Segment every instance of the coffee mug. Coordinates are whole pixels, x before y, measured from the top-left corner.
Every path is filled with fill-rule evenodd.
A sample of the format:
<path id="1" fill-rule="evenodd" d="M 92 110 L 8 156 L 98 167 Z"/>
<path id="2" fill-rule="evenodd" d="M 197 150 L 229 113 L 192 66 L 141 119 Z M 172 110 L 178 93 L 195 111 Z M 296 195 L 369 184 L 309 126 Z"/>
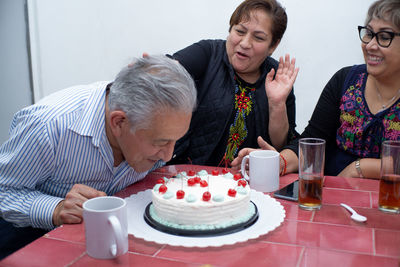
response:
<path id="1" fill-rule="evenodd" d="M 248 180 L 251 187 L 253 189 L 264 192 L 271 192 L 277 190 L 279 187 L 279 153 L 275 151 L 269 150 L 257 150 L 253 151 L 248 155 L 243 158 L 241 166 L 241 171 L 244 178 Z M 248 160 L 249 162 L 249 176 L 247 174 L 245 166 Z"/>
<path id="2" fill-rule="evenodd" d="M 128 251 L 128 233 L 127 210 L 127 204 L 125 200 L 119 197 L 107 196 L 90 199 L 83 203 L 83 216 L 85 228 L 86 246 L 86 250 L 89 256 L 99 259 L 111 259 L 124 254 Z"/>

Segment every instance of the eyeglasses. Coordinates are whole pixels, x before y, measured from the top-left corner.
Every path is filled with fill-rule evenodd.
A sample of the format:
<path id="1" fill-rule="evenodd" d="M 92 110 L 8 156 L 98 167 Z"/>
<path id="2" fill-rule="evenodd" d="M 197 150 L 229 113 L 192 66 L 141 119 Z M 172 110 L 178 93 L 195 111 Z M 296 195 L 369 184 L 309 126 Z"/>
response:
<path id="1" fill-rule="evenodd" d="M 400 36 L 400 33 L 396 33 L 388 31 L 380 31 L 376 33 L 366 27 L 360 26 L 358 26 L 359 35 L 360 39 L 363 43 L 368 44 L 375 36 L 379 46 L 386 48 L 389 47 L 392 41 L 395 36 Z"/>

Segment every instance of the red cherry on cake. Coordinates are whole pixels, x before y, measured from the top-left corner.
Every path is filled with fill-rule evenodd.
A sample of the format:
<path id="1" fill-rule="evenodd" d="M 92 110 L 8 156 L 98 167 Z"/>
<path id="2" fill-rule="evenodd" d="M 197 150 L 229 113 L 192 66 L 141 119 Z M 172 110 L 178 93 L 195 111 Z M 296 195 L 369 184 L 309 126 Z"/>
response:
<path id="1" fill-rule="evenodd" d="M 228 191 L 228 195 L 232 197 L 235 197 L 236 195 L 236 190 L 234 189 L 229 189 Z"/>
<path id="2" fill-rule="evenodd" d="M 219 175 L 219 171 L 217 170 L 212 170 L 212 175 L 216 176 Z"/>
<path id="3" fill-rule="evenodd" d="M 222 171 L 223 174 L 225 174 L 229 173 L 229 170 L 227 168 L 223 168 Z"/>
<path id="4" fill-rule="evenodd" d="M 234 175 L 234 180 L 236 180 L 236 181 L 242 178 L 242 175 L 239 173 L 238 173 Z"/>
<path id="5" fill-rule="evenodd" d="M 200 181 L 200 186 L 203 187 L 207 187 L 208 185 L 207 181 L 203 180 Z"/>
<path id="6" fill-rule="evenodd" d="M 165 186 L 164 184 L 159 187 L 159 192 L 161 193 L 165 193 L 167 190 L 167 186 Z"/>
<path id="7" fill-rule="evenodd" d="M 211 195 L 210 192 L 206 191 L 207 192 L 204 192 L 202 197 L 203 201 L 209 201 L 211 199 Z"/>
<path id="8" fill-rule="evenodd" d="M 246 187 L 247 183 L 246 180 L 242 179 L 238 181 L 238 186 L 241 186 Z"/>
<path id="9" fill-rule="evenodd" d="M 178 190 L 176 193 L 177 200 L 178 199 L 183 199 L 185 195 L 185 192 L 182 190 Z"/>
<path id="10" fill-rule="evenodd" d="M 194 186 L 196 183 L 194 178 L 190 178 L 187 180 L 188 186 Z"/>
<path id="11" fill-rule="evenodd" d="M 200 183 L 201 179 L 201 178 L 197 176 L 193 178 L 195 182 L 196 183 Z"/>
<path id="12" fill-rule="evenodd" d="M 193 170 L 189 170 L 188 172 L 188 176 L 194 176 L 195 175 L 195 171 Z"/>
<path id="13" fill-rule="evenodd" d="M 156 183 L 159 184 L 165 184 L 165 180 L 163 179 L 158 179 Z"/>

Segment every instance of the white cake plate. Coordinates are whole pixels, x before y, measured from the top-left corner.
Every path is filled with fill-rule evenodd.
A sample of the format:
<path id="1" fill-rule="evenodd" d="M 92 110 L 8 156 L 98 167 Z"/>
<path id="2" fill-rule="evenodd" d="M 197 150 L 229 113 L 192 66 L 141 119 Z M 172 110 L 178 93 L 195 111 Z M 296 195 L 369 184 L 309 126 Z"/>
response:
<path id="1" fill-rule="evenodd" d="M 172 246 L 195 247 L 215 247 L 234 244 L 238 242 L 244 242 L 250 239 L 254 239 L 271 231 L 278 227 L 283 221 L 285 217 L 285 211 L 282 205 L 277 201 L 269 196 L 255 190 L 251 190 L 251 199 L 258 208 L 259 216 L 258 220 L 252 225 L 244 230 L 229 234 L 224 235 L 201 237 L 190 237 L 173 235 L 158 231 L 146 223 L 143 216 L 147 205 L 151 202 L 151 188 L 132 195 L 126 198 L 128 205 L 128 233 L 150 242 L 154 242 L 160 244 L 167 244 Z"/>

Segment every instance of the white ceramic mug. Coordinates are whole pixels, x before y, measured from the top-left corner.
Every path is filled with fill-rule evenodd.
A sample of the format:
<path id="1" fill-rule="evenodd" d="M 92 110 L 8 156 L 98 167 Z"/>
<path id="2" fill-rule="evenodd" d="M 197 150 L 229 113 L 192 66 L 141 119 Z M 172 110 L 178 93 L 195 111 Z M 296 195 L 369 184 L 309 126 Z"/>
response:
<path id="1" fill-rule="evenodd" d="M 83 204 L 83 216 L 85 228 L 86 248 L 88 255 L 94 258 L 101 259 L 111 259 L 124 254 L 128 251 L 128 232 L 127 209 L 127 204 L 125 200 L 118 197 L 107 196 L 103 197 L 99 197 L 87 200 Z"/>
<path id="2" fill-rule="evenodd" d="M 267 192 L 271 192 L 277 190 L 279 187 L 279 153 L 275 151 L 271 150 L 257 150 L 252 152 L 243 158 L 241 166 L 241 170 L 243 177 L 249 181 L 251 188 L 258 191 Z M 249 174 L 248 176 L 245 167 L 248 160 L 249 162 Z"/>

